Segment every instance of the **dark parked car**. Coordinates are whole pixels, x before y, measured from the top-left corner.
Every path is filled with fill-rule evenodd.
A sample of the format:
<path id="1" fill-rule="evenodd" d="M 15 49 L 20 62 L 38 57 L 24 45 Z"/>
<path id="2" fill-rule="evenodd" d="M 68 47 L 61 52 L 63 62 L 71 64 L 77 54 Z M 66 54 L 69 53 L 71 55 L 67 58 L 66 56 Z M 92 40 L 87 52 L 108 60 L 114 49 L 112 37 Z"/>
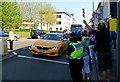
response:
<path id="1" fill-rule="evenodd" d="M 43 30 L 32 30 L 30 34 L 30 35 L 32 39 L 36 38 L 40 39 L 39 38 L 44 36 L 46 33 L 45 34 Z"/>
<path id="2" fill-rule="evenodd" d="M 9 31 L 0 31 L 0 37 L 8 37 L 9 35 Z M 15 41 L 21 37 L 19 34 L 14 33 L 14 39 Z"/>
<path id="3" fill-rule="evenodd" d="M 50 33 L 64 33 L 61 31 L 50 31 Z"/>

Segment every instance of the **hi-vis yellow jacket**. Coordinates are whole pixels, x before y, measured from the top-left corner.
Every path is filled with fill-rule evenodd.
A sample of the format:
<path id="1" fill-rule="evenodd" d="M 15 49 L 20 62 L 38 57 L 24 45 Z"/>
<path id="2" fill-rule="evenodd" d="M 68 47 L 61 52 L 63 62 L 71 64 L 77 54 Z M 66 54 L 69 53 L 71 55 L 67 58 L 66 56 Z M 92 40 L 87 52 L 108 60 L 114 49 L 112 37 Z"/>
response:
<path id="1" fill-rule="evenodd" d="M 71 42 L 69 45 L 72 45 L 74 47 L 75 51 L 70 54 L 70 59 L 81 59 L 83 54 L 83 47 L 81 43 L 82 42 L 74 43 Z"/>
<path id="2" fill-rule="evenodd" d="M 14 40 L 14 34 L 11 30 L 9 33 L 8 40 Z"/>

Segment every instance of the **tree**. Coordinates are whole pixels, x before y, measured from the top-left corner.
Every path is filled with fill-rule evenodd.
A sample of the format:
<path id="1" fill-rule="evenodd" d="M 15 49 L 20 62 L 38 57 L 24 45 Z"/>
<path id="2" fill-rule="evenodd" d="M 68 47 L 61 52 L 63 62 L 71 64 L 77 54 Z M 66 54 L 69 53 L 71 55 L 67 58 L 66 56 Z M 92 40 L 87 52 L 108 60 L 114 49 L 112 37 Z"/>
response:
<path id="1" fill-rule="evenodd" d="M 56 24 L 57 23 L 57 19 L 56 10 L 49 4 L 45 4 L 45 9 L 47 13 L 48 14 L 44 14 L 46 15 L 45 18 L 45 22 L 47 25 L 47 31 L 48 29 L 49 31 L 48 26 L 52 26 Z"/>
<path id="2" fill-rule="evenodd" d="M 41 31 L 42 29 L 42 25 L 45 17 L 45 13 L 44 6 L 43 2 L 40 2 L 36 4 L 35 9 L 36 7 L 37 16 L 38 18 L 37 23 L 40 23 L 41 25 Z"/>
<path id="3" fill-rule="evenodd" d="M 49 4 L 44 2 L 45 3 L 41 2 L 40 2 L 36 4 L 36 8 L 35 8 L 37 13 L 38 21 L 41 25 L 41 30 L 42 28 L 42 24 L 47 24 L 47 29 L 48 27 L 48 25 L 52 25 L 56 24 L 57 21 L 57 17 L 55 12 L 57 11 Z"/>
<path id="4" fill-rule="evenodd" d="M 22 20 L 21 15 L 20 17 L 20 12 L 17 2 L 0 2 L 1 3 L 2 13 L 1 11 L 2 23 L 2 30 L 4 30 L 4 28 L 8 28 L 7 29 L 11 28 L 15 28 L 21 26 Z"/>
<path id="5" fill-rule="evenodd" d="M 37 17 L 35 7 L 36 3 L 34 2 L 22 2 L 18 4 L 20 5 L 19 6 L 21 11 L 20 12 L 22 13 L 20 13 L 22 17 L 22 19 L 28 20 L 31 21 L 30 24 L 30 31 L 32 29 L 32 25 L 31 22 L 35 22 L 34 23 L 37 21 Z"/>
<path id="6" fill-rule="evenodd" d="M 49 4 L 44 2 L 45 3 L 41 2 L 36 3 L 34 2 L 23 2 L 19 3 L 19 5 L 21 12 L 22 19 L 24 19 L 32 21 L 36 24 L 41 24 L 41 30 L 42 28 L 42 24 L 52 25 L 56 23 L 57 19 L 56 16 L 57 15 L 52 13 L 54 12 L 55 13 L 56 12 L 54 8 Z M 31 27 L 30 29 L 32 29 Z"/>

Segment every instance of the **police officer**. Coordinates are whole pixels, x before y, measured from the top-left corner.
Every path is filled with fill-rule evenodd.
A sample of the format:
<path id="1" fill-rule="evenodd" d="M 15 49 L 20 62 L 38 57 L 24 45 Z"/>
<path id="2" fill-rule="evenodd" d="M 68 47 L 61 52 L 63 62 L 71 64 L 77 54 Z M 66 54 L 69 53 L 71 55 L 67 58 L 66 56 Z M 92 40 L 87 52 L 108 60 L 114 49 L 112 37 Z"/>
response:
<path id="1" fill-rule="evenodd" d="M 10 43 L 10 50 L 13 50 L 13 46 L 14 36 L 14 32 L 13 34 L 14 29 L 12 28 L 11 28 L 9 33 L 8 40 Z"/>
<path id="2" fill-rule="evenodd" d="M 82 56 L 83 54 L 83 47 L 80 41 L 77 41 L 76 35 L 73 33 L 71 34 L 70 35 L 70 41 L 71 41 L 69 45 L 68 46 L 68 51 L 66 57 L 67 57 L 69 61 L 69 65 L 71 76 L 73 80 L 73 82 L 82 82 L 83 80 L 83 76 L 81 72 L 82 72 L 83 60 Z"/>

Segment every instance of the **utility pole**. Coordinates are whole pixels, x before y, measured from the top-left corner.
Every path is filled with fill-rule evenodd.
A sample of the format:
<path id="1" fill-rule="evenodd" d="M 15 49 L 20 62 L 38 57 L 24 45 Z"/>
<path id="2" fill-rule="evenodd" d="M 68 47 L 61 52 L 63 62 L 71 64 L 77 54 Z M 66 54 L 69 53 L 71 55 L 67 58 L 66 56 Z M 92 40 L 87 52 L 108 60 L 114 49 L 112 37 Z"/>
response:
<path id="1" fill-rule="evenodd" d="M 94 12 L 94 0 L 93 0 L 92 4 L 93 8 L 93 12 Z M 94 28 L 94 23 L 92 23 L 92 28 Z M 92 13 L 92 14 L 93 14 L 94 13 Z"/>
<path id="2" fill-rule="evenodd" d="M 93 1 L 93 13 L 94 11 L 94 0 Z"/>

